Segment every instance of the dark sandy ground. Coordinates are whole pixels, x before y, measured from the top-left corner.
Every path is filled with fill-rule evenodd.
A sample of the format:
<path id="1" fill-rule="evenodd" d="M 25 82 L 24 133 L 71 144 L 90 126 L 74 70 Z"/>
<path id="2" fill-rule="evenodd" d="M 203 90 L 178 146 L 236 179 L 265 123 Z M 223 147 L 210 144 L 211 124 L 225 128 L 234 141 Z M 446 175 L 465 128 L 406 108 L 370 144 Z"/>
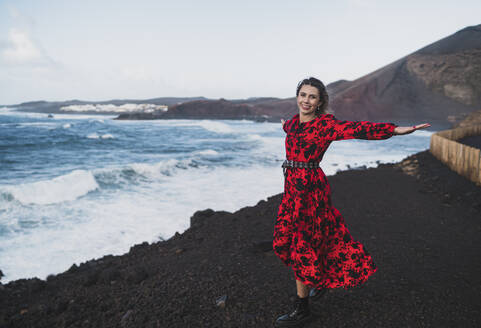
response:
<path id="1" fill-rule="evenodd" d="M 138 244 L 123 256 L 107 256 L 71 267 L 67 272 L 51 276 L 45 281 L 37 279 L 22 279 L 0 286 L 0 327 L 272 327 L 276 318 L 290 310 L 296 294 L 294 277 L 290 268 L 284 266 L 272 251 L 272 233 L 282 194 L 278 194 L 251 207 L 245 207 L 233 213 L 208 210 L 196 212 L 192 219 L 192 227 L 164 242 Z M 453 172 L 434 158 L 427 150 L 409 157 L 400 163 L 383 165 L 373 169 L 344 171 L 328 178 L 333 192 L 333 202 L 343 215 L 353 238 L 362 242 L 373 257 L 379 269 L 364 285 L 349 290 L 339 289 L 330 290 L 320 301 L 311 304 L 316 317 L 304 327 L 481 327 L 481 188 Z M 218 306 L 215 301 L 224 296 L 225 302 Z"/>
<path id="2" fill-rule="evenodd" d="M 457 141 L 459 142 L 466 145 L 476 148 L 481 149 L 481 136 L 469 136 L 471 137 L 466 137 Z"/>

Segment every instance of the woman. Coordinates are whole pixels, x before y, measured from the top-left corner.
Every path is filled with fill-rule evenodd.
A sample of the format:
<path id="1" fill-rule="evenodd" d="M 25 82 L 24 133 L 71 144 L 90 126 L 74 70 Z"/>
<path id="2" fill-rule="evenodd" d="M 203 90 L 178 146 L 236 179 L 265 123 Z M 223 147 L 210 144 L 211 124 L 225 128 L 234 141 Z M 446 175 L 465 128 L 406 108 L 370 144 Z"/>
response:
<path id="1" fill-rule="evenodd" d="M 345 121 L 336 119 L 334 115 L 326 113 L 329 99 L 325 87 L 321 81 L 312 77 L 299 82 L 296 93 L 299 112 L 286 122 L 281 120 L 283 128 L 287 134 L 285 143 L 287 160 L 283 164 L 285 179 L 284 194 L 278 211 L 278 215 L 274 230 L 273 249 L 282 262 L 293 269 L 296 281 L 297 297 L 294 310 L 277 318 L 276 327 L 295 326 L 306 321 L 311 317 L 308 303 L 309 293 L 313 297 L 321 295 L 329 288 L 346 288 L 363 284 L 377 269 L 371 257 L 363 245 L 352 238 L 339 211 L 331 203 L 331 193 L 329 184 L 319 164 L 325 152 L 332 141 L 350 139 L 387 139 L 394 135 L 408 134 L 420 129 L 430 127 L 428 123 L 410 127 L 400 127 L 392 123 L 376 123 L 365 121 Z"/>

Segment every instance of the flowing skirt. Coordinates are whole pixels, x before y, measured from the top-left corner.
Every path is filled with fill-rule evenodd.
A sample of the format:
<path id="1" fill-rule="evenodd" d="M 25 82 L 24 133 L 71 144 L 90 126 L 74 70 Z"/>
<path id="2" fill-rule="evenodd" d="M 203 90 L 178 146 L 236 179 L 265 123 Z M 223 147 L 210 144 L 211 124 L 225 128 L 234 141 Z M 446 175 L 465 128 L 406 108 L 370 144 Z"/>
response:
<path id="1" fill-rule="evenodd" d="M 294 272 L 296 279 L 313 288 L 333 288 L 344 287 L 345 289 L 362 284 L 378 269 L 367 250 L 360 242 L 353 239 L 346 226 L 344 219 L 340 213 L 331 203 L 331 192 L 329 184 L 325 175 L 321 168 L 312 169 L 288 168 L 284 188 L 284 194 L 279 208 L 273 236 L 273 250 L 286 266 L 290 266 Z"/>

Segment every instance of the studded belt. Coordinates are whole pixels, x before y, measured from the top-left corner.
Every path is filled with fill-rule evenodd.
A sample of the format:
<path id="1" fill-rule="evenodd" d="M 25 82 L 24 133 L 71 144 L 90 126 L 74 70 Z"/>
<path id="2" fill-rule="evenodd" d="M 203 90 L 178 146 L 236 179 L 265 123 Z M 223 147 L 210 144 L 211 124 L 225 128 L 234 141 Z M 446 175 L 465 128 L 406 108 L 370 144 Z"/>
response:
<path id="1" fill-rule="evenodd" d="M 289 167 L 302 168 L 318 168 L 320 163 L 321 162 L 303 162 L 299 161 L 285 160 L 282 165 L 284 176 L 287 177 L 287 170 L 285 170 Z"/>

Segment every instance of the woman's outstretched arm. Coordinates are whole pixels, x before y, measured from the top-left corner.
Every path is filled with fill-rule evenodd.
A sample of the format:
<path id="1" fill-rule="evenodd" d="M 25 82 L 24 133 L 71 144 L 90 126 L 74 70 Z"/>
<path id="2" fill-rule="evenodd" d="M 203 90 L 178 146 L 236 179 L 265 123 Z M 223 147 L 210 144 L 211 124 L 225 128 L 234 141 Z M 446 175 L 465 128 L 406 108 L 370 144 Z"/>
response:
<path id="1" fill-rule="evenodd" d="M 402 135 L 411 133 L 417 130 L 427 128 L 431 126 L 429 123 L 422 123 L 424 124 L 415 125 L 411 127 L 399 127 L 399 126 L 394 129 L 394 135 Z"/>
<path id="2" fill-rule="evenodd" d="M 378 123 L 367 121 L 356 121 L 338 120 L 333 114 L 326 114 L 322 116 L 321 123 L 321 127 L 320 131 L 323 136 L 333 140 L 360 139 L 376 140 L 389 138 L 394 135 L 399 135 L 411 133 L 418 129 L 429 127 L 430 125 L 426 123 L 410 127 L 401 127 L 396 124 L 389 122 Z"/>
<path id="3" fill-rule="evenodd" d="M 321 137 L 327 138 L 333 141 L 339 140 L 356 139 L 378 140 L 389 138 L 394 135 L 394 130 L 399 126 L 390 122 L 377 123 L 368 121 L 357 121 L 339 120 L 332 114 L 326 114 L 321 117 L 319 130 Z"/>

